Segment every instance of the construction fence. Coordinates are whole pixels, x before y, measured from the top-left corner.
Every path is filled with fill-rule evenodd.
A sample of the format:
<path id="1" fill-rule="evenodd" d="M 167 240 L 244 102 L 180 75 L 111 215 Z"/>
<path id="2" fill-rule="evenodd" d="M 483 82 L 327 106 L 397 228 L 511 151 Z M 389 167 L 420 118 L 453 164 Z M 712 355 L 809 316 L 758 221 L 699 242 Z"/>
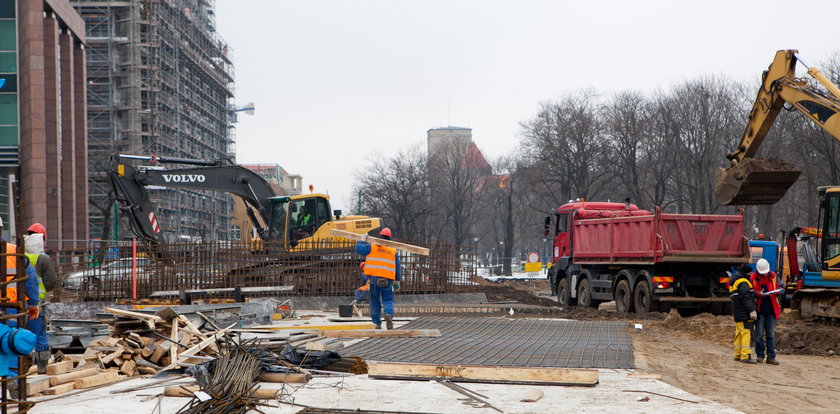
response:
<path id="1" fill-rule="evenodd" d="M 59 282 L 53 296 L 60 301 L 110 301 L 122 299 L 164 301 L 182 298 L 188 293 L 192 299 L 231 298 L 240 293 L 248 297 L 322 296 L 349 296 L 360 286 L 362 257 L 354 252 L 354 242 L 319 242 L 309 245 L 299 244 L 290 251 L 280 244 L 223 241 L 156 245 L 130 241 L 89 241 L 86 248 L 50 252 L 56 262 Z M 421 294 L 465 291 L 465 287 L 473 285 L 472 279 L 476 274 L 475 252 L 473 248 L 446 244 L 412 243 L 430 249 L 430 256 L 400 252 L 402 274 L 401 293 Z"/>

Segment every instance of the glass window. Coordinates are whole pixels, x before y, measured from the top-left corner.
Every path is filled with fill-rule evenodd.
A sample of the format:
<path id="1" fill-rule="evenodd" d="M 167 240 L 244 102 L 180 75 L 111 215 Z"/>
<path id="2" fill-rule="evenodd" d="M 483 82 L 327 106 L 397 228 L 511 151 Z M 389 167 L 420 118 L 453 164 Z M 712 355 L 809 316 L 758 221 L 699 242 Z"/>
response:
<path id="1" fill-rule="evenodd" d="M 15 52 L 0 52 L 0 73 L 13 73 L 17 72 L 17 60 Z"/>
<path id="2" fill-rule="evenodd" d="M 15 94 L 5 93 L 0 93 L 0 125 L 18 125 L 18 111 L 17 98 Z"/>
<path id="3" fill-rule="evenodd" d="M 564 214 L 558 214 L 557 217 L 557 230 L 556 230 L 558 234 L 561 233 L 567 232 L 568 218 L 568 214 L 566 213 L 562 213 Z"/>
<path id="4" fill-rule="evenodd" d="M 286 202 L 281 202 L 275 201 L 272 206 L 271 219 L 271 223 L 269 226 L 269 239 L 274 240 L 282 240 L 285 238 L 286 220 Z"/>
<path id="5" fill-rule="evenodd" d="M 0 93 L 9 92 L 17 92 L 17 75 L 11 74 L 0 74 Z"/>
<path id="6" fill-rule="evenodd" d="M 0 126 L 0 146 L 18 146 L 18 126 Z"/>
<path id="7" fill-rule="evenodd" d="M 824 234 L 825 252 L 825 256 L 822 260 L 828 260 L 837 256 L 840 255 L 840 194 L 833 194 L 828 196 L 826 216 L 826 234 Z"/>
<path id="8" fill-rule="evenodd" d="M 317 214 L 316 212 L 317 225 L 319 226 L 328 221 L 330 221 L 331 217 L 328 200 L 321 198 L 317 198 Z"/>
<path id="9" fill-rule="evenodd" d="M 15 18 L 16 14 L 15 9 L 15 0 L 0 0 L 0 18 Z"/>
<path id="10" fill-rule="evenodd" d="M 0 20 L 0 50 L 5 51 L 16 51 L 17 48 L 16 24 L 15 20 Z"/>

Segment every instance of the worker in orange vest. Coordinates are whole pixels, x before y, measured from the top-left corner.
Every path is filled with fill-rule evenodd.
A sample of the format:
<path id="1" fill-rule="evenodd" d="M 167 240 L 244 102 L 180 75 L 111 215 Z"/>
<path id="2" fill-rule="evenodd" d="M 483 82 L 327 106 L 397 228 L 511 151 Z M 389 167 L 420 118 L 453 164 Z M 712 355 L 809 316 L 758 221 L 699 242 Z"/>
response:
<path id="1" fill-rule="evenodd" d="M 384 317 L 387 329 L 393 329 L 394 303 L 394 291 L 399 291 L 401 276 L 399 257 L 396 249 L 379 245 L 359 241 L 355 247 L 355 252 L 366 257 L 363 271 L 370 289 L 370 309 L 371 319 L 377 329 L 381 329 L 382 307 L 384 307 Z M 379 232 L 379 237 L 387 240 L 391 239 L 391 230 L 386 227 Z"/>
<path id="2" fill-rule="evenodd" d="M 28 234 L 24 236 L 25 253 L 31 265 L 35 268 L 39 281 L 39 299 L 42 303 L 46 302 L 46 295 L 53 290 L 57 279 L 54 265 L 52 259 L 45 253 L 46 243 L 46 229 L 39 223 L 35 223 L 26 230 Z M 37 367 L 39 374 L 45 374 L 47 365 L 51 356 L 46 328 L 46 308 L 42 306 L 38 318 L 27 324 L 29 329 L 36 335 L 37 340 L 33 357 L 33 362 Z"/>
<path id="3" fill-rule="evenodd" d="M 35 320 L 39 315 L 40 311 L 39 304 L 40 289 L 37 274 L 32 265 L 27 262 L 26 267 L 24 272 L 27 277 L 24 287 L 26 298 L 26 302 L 28 317 L 29 321 Z M 16 270 L 18 258 L 14 255 L 17 249 L 16 245 L 9 243 L 4 240 L 0 240 L 0 243 L 5 243 L 6 247 L 6 280 L 11 281 L 17 278 L 18 274 Z M 6 296 L 10 302 L 18 302 L 17 283 L 11 283 L 6 286 Z M 14 326 L 18 325 L 16 319 L 9 319 L 8 324 Z M 13 308 L 7 308 L 7 312 L 12 313 L 17 313 Z M 2 218 L 0 218 L 0 232 L 2 232 L 3 226 Z"/>
<path id="4" fill-rule="evenodd" d="M 27 310 L 28 318 L 26 330 L 32 331 L 45 328 L 39 324 L 38 318 L 40 312 L 39 303 L 39 281 L 35 270 L 31 264 L 26 259 L 26 266 L 24 272 L 27 278 L 24 284 L 25 299 Z M 17 270 L 18 257 L 14 255 L 17 251 L 16 245 L 7 242 L 7 241 L 0 239 L 0 243 L 5 244 L 6 260 L 6 281 L 12 281 L 19 277 Z M 5 297 L 11 302 L 18 302 L 18 297 L 17 282 L 6 284 L 6 293 Z M 13 396 L 16 393 L 17 383 L 13 381 L 6 384 Z M 15 327 L 19 324 L 16 318 L 7 319 L 7 326 Z M 7 368 L 17 372 L 17 360 L 15 357 L 13 363 Z M 16 314 L 18 310 L 11 308 L 6 308 L 5 313 Z M 3 227 L 3 221 L 0 217 L 0 233 L 2 233 Z M 20 354 L 22 348 L 17 348 L 17 353 Z M 34 349 L 34 335 L 32 344 Z M 31 349 L 27 347 L 27 348 L 31 353 Z"/>
<path id="5" fill-rule="evenodd" d="M 370 287 L 367 282 L 367 278 L 364 271 L 365 262 L 361 262 L 359 267 L 362 272 L 360 280 L 360 286 L 355 290 L 354 295 L 354 301 L 364 301 L 369 300 L 369 291 Z"/>

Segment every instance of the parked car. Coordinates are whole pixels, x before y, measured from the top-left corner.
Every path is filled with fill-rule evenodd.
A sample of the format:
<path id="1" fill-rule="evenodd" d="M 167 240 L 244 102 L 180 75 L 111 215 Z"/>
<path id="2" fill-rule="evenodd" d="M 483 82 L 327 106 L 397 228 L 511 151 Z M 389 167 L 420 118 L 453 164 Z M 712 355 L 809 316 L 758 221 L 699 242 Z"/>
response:
<path id="1" fill-rule="evenodd" d="M 62 285 L 64 289 L 73 291 L 96 290 L 106 289 L 110 291 L 116 290 L 124 286 L 129 286 L 132 276 L 133 259 L 129 257 L 109 262 L 97 267 L 80 271 L 72 272 L 65 275 Z M 146 257 L 138 257 L 136 261 L 138 281 L 148 277 L 148 274 L 151 269 L 151 261 Z"/>

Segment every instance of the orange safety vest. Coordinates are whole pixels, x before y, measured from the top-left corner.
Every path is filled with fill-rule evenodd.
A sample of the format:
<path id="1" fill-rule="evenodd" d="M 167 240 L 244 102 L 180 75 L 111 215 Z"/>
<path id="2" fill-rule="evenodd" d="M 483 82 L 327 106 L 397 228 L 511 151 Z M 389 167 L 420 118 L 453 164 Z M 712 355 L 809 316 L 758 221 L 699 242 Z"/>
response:
<path id="1" fill-rule="evenodd" d="M 372 244 L 370 253 L 366 257 L 364 271 L 364 275 L 386 278 L 394 281 L 396 277 L 396 249 L 391 248 L 378 245 Z"/>
<path id="2" fill-rule="evenodd" d="M 17 267 L 17 256 L 13 255 L 16 253 L 16 245 L 10 243 L 6 243 L 6 280 L 9 281 L 14 280 L 17 276 L 16 265 Z M 6 286 L 6 295 L 10 300 L 10 302 L 18 302 L 17 287 L 17 282 L 11 283 Z"/>

